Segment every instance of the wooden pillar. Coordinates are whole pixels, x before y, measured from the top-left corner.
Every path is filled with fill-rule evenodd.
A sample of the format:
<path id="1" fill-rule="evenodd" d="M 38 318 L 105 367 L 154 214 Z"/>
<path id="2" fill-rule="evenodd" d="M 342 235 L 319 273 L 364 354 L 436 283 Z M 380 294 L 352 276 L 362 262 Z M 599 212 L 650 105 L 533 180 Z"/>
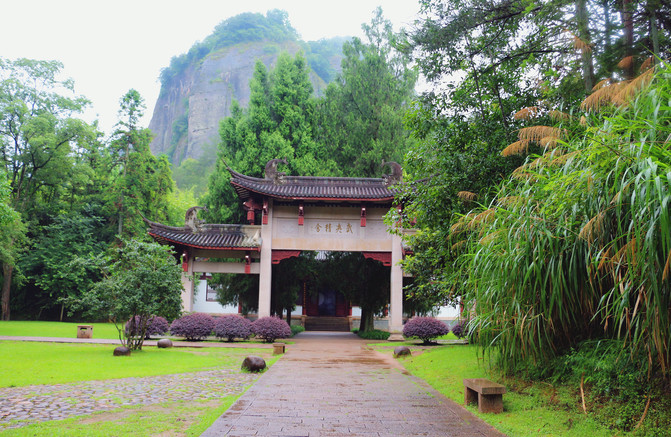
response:
<path id="1" fill-rule="evenodd" d="M 272 226 L 273 220 L 272 203 L 272 199 L 268 199 L 267 223 L 264 219 L 262 226 L 261 233 L 262 242 L 260 256 L 259 298 L 258 309 L 258 317 L 263 317 L 270 316 L 271 308 L 272 258 Z"/>
<path id="2" fill-rule="evenodd" d="M 393 233 L 392 238 L 391 265 L 391 281 L 390 279 L 391 289 L 389 319 L 389 330 L 392 334 L 389 339 L 392 340 L 403 340 L 401 333 L 403 329 L 402 317 L 403 315 L 403 273 L 400 263 L 402 260 L 402 237 Z"/>

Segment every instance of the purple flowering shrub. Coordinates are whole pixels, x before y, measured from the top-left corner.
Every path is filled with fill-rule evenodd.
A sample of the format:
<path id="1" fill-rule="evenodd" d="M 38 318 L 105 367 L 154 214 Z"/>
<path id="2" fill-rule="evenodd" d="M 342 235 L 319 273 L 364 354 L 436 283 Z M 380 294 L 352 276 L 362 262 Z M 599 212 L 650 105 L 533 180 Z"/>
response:
<path id="1" fill-rule="evenodd" d="M 430 344 L 432 340 L 438 337 L 449 333 L 449 329 L 446 324 L 432 317 L 414 317 L 406 322 L 403 329 L 403 336 L 405 337 L 418 338 L 422 340 L 424 344 Z"/>
<path id="2" fill-rule="evenodd" d="M 465 322 L 460 322 L 458 323 L 452 327 L 452 332 L 456 337 L 460 339 L 465 337 L 468 335 L 468 331 Z"/>
<path id="3" fill-rule="evenodd" d="M 214 320 L 210 315 L 201 313 L 192 313 L 194 314 L 189 314 L 173 321 L 170 327 L 170 330 L 173 335 L 184 337 L 188 341 L 202 340 L 211 335 L 214 327 Z"/>
<path id="4" fill-rule="evenodd" d="M 169 331 L 170 327 L 169 323 L 165 318 L 158 316 L 151 316 L 147 324 L 147 329 L 145 335 L 145 339 L 149 339 L 151 335 L 162 335 Z M 141 320 L 141 316 L 135 316 L 129 320 L 125 326 L 125 331 L 126 337 L 134 337 L 139 335 Z"/>
<path id="5" fill-rule="evenodd" d="M 271 343 L 280 338 L 287 338 L 291 336 L 291 330 L 288 324 L 283 320 L 277 317 L 263 317 L 254 321 L 251 326 L 252 330 L 256 337 L 263 339 L 267 343 Z"/>
<path id="6" fill-rule="evenodd" d="M 215 318 L 214 331 L 215 336 L 222 339 L 226 338 L 228 342 L 232 342 L 236 338 L 246 339 L 250 337 L 251 333 L 251 328 L 252 322 L 241 316 L 233 314 Z"/>

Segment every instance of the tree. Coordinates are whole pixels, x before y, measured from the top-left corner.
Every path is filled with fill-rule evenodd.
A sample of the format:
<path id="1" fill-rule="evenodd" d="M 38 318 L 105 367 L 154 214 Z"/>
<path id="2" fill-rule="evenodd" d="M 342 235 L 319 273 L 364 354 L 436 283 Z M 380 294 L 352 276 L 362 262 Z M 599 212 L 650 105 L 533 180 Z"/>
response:
<path id="1" fill-rule="evenodd" d="M 62 198 L 68 188 L 67 178 L 62 177 L 71 173 L 73 160 L 73 150 L 95 140 L 96 134 L 95 129 L 73 116 L 81 111 L 89 103 L 85 98 L 74 95 L 72 81 L 57 79 L 63 64 L 53 61 L 39 61 L 20 59 L 13 61 L 0 59 L 0 153 L 3 169 L 7 175 L 9 186 L 9 203 L 14 210 L 22 213 L 24 223 L 35 223 L 58 210 Z M 3 318 L 9 318 L 9 296 L 21 232 L 17 232 L 11 237 L 3 235 L 6 239 L 3 245 Z"/>
<path id="2" fill-rule="evenodd" d="M 9 186 L 4 173 L 0 169 L 0 263 L 2 263 L 2 274 L 3 278 L 1 299 L 0 299 L 2 314 L 1 320 L 10 320 L 10 304 L 9 300 L 12 274 L 15 264 L 16 253 L 20 246 L 18 243 L 23 237 L 25 230 L 19 214 L 10 206 L 10 193 Z"/>
<path id="3" fill-rule="evenodd" d="M 381 160 L 401 162 L 412 141 L 408 131 L 404 127 L 403 119 L 413 97 L 417 74 L 409 65 L 410 57 L 392 48 L 395 41 L 391 23 L 383 18 L 382 9 L 378 7 L 371 23 L 363 26 L 368 42 L 355 38 L 343 44 L 342 73 L 329 85 L 323 98 L 319 99 L 316 114 L 316 137 L 318 141 L 328 146 L 328 153 L 338 166 L 338 171 L 344 176 L 379 177 Z"/>
<path id="4" fill-rule="evenodd" d="M 109 170 L 112 177 L 112 189 L 109 194 L 109 202 L 116 213 L 117 233 L 120 237 L 136 237 L 145 233 L 141 215 L 164 221 L 168 219 L 168 196 L 172 192 L 174 184 L 171 174 L 170 164 L 165 156 L 156 158 L 151 153 L 149 147 L 152 135 L 149 129 L 140 129 L 137 124 L 145 109 L 144 100 L 136 90 L 130 89 L 120 100 L 119 120 L 110 145 L 111 158 L 109 162 Z"/>
<path id="5" fill-rule="evenodd" d="M 291 324 L 291 314 L 296 306 L 296 302 L 299 297 L 305 283 L 315 283 L 318 270 L 315 258 L 315 252 L 309 251 L 304 251 L 297 257 L 284 260 L 277 265 L 273 265 L 272 278 L 272 306 L 274 312 L 280 315 L 286 310 L 286 320 L 289 325 Z"/>
<path id="6" fill-rule="evenodd" d="M 415 247 L 414 256 L 406 258 L 405 269 L 416 276 L 409 292 L 415 298 L 427 299 L 435 302 L 458 301 L 469 270 L 452 271 L 452 262 L 463 253 L 463 242 L 451 240 L 451 227 L 476 204 L 489 205 L 497 188 L 522 162 L 525 156 L 542 153 L 543 149 L 539 142 L 518 139 L 516 135 L 518 129 L 541 123 L 554 123 L 578 113 L 581 100 L 595 88 L 622 77 L 629 60 L 638 67 L 649 56 L 653 29 L 668 26 L 669 8 L 660 6 L 652 16 L 643 2 L 624 2 L 625 9 L 633 12 L 631 24 L 639 23 L 630 39 L 625 19 L 618 20 L 616 3 L 611 1 L 596 2 L 564 0 L 532 3 L 515 0 L 466 0 L 454 2 L 428 0 L 421 2 L 426 17 L 402 44 L 414 57 L 425 77 L 436 85 L 433 91 L 423 94 L 408 116 L 408 124 L 419 141 L 406 156 L 404 168 L 408 173 L 408 189 L 404 196 L 406 217 L 422 230 L 411 243 Z M 520 153 L 500 153 L 508 144 L 518 147 Z M 633 46 L 634 57 L 617 67 L 618 61 L 624 59 Z M 662 38 L 657 42 L 667 48 L 669 40 Z"/>
<path id="7" fill-rule="evenodd" d="M 24 290 L 32 285 L 37 289 L 31 295 L 32 307 L 40 311 L 54 307 L 61 298 L 71 297 L 75 299 L 100 279 L 98 272 L 78 260 L 106 250 L 109 240 L 105 228 L 106 222 L 89 208 L 81 213 L 77 212 L 57 216 L 52 223 L 43 227 L 38 235 L 32 239 L 29 249 L 19 262 L 27 283 L 23 285 Z M 65 307 L 61 301 L 59 320 L 63 320 Z"/>
<path id="8" fill-rule="evenodd" d="M 121 343 L 132 350 L 141 349 L 146 335 L 147 326 L 152 316 L 159 316 L 171 319 L 178 317 L 181 311 L 181 294 L 183 290 L 181 279 L 181 268 L 177 263 L 171 248 L 155 243 L 147 243 L 135 240 L 122 240 L 123 246 L 117 249 L 113 257 L 94 257 L 90 261 L 101 268 L 102 279 L 93 285 L 89 291 L 78 297 L 68 297 L 61 300 L 72 308 L 94 317 L 107 318 L 113 321 L 117 329 Z M 130 318 L 139 321 L 139 326 L 126 332 L 125 325 Z"/>
<path id="9" fill-rule="evenodd" d="M 237 103 L 232 104 L 231 115 L 220 123 L 220 142 L 215 172 L 210 177 L 209 190 L 203 201 L 209 207 L 205 217 L 211 222 L 242 222 L 244 217 L 242 209 L 230 184 L 229 166 L 239 172 L 251 176 L 262 177 L 266 163 L 272 159 L 284 158 L 288 160 L 288 171 L 293 174 L 310 175 L 331 175 L 336 167 L 328 154 L 328 150 L 313 139 L 313 120 L 314 102 L 305 59 L 300 53 L 293 58 L 284 52 L 279 56 L 276 67 L 269 73 L 262 61 L 257 61 L 250 85 L 251 95 L 248 109 L 244 112 Z"/>
<path id="10" fill-rule="evenodd" d="M 364 331 L 374 330 L 374 316 L 382 311 L 389 302 L 390 278 L 389 268 L 383 266 L 380 262 L 365 258 L 362 253 L 332 252 L 327 260 L 322 265 L 322 272 L 320 272 L 321 282 L 330 284 L 333 289 L 341 291 L 347 300 L 358 303 L 361 309 L 361 316 L 359 330 Z M 348 278 L 347 282 L 342 280 Z"/>

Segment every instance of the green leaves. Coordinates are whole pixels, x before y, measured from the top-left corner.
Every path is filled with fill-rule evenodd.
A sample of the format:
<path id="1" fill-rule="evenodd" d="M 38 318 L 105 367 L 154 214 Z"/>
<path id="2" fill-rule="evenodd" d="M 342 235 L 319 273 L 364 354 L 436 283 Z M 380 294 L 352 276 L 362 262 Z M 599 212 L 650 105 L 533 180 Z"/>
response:
<path id="1" fill-rule="evenodd" d="M 126 321 L 135 316 L 139 316 L 144 320 L 148 320 L 149 316 L 156 315 L 171 319 L 178 317 L 181 311 L 181 294 L 183 290 L 181 282 L 181 269 L 174 257 L 171 248 L 154 243 L 146 243 L 135 240 L 126 240 L 111 259 L 93 258 L 88 262 L 99 267 L 103 273 L 103 279 L 93 285 L 89 291 L 80 297 L 69 297 L 62 300 L 74 308 L 94 317 L 112 319 L 117 327 L 121 342 L 133 348 L 141 348 L 145 332 L 140 332 L 137 337 L 124 339 L 124 329 Z"/>
<path id="2" fill-rule="evenodd" d="M 562 146 L 561 154 L 571 154 L 568 160 L 538 160 L 531 179 L 509 179 L 499 190 L 496 202 L 492 202 L 494 220 L 476 221 L 478 210 L 468 216 L 467 255 L 457 258 L 452 269 L 469 271 L 464 294 L 467 306 L 473 305 L 476 315 L 471 327 L 477 329 L 480 346 L 497 349 L 499 362 L 505 370 L 547 363 L 556 355 L 589 338 L 621 338 L 631 357 L 646 355 L 646 360 L 638 365 L 669 375 L 671 360 L 671 336 L 668 330 L 671 320 L 671 279 L 666 268 L 671 250 L 671 212 L 668 207 L 671 200 L 671 184 L 667 183 L 671 153 L 665 145 L 671 133 L 671 112 L 658 110 L 657 101 L 671 99 L 671 74 L 667 67 L 658 73 L 655 83 L 631 104 L 602 119 L 595 129 L 574 136 Z"/>

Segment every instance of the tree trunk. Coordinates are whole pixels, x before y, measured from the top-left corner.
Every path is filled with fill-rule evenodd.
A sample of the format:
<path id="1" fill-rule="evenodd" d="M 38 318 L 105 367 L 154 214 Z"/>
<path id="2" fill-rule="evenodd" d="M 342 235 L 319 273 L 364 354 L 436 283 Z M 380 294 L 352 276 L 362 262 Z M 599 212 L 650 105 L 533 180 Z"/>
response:
<path id="1" fill-rule="evenodd" d="M 632 9 L 633 8 L 631 0 L 623 0 L 623 5 L 621 13 L 621 17 L 623 25 L 623 30 L 625 38 L 625 57 L 633 56 L 634 29 Z M 627 64 L 624 69 L 625 78 L 628 80 L 634 80 L 634 65 L 633 61 Z"/>
<path id="2" fill-rule="evenodd" d="M 1 320 L 7 321 L 10 320 L 10 293 L 11 287 L 12 277 L 14 266 L 7 263 L 3 263 L 3 277 L 2 294 L 0 299 L 2 312 Z"/>
<path id="3" fill-rule="evenodd" d="M 291 320 L 292 314 L 291 316 L 292 309 L 290 308 L 286 308 L 287 313 L 286 317 L 286 321 L 289 326 L 291 326 Z"/>
<path id="4" fill-rule="evenodd" d="M 64 305 L 65 304 L 61 304 L 60 316 L 59 321 L 61 322 L 63 321 Z"/>
<path id="5" fill-rule="evenodd" d="M 589 28 L 589 19 L 587 5 L 587 0 L 576 0 L 576 14 L 578 29 L 578 37 L 586 44 L 591 44 L 591 38 Z M 591 48 L 585 48 L 581 50 L 583 78 L 586 93 L 591 93 L 594 83 L 594 73 L 592 52 Z"/>
<path id="6" fill-rule="evenodd" d="M 374 314 L 370 309 L 365 307 L 361 307 L 361 318 L 360 322 L 359 331 L 362 332 L 369 331 L 374 329 Z"/>

